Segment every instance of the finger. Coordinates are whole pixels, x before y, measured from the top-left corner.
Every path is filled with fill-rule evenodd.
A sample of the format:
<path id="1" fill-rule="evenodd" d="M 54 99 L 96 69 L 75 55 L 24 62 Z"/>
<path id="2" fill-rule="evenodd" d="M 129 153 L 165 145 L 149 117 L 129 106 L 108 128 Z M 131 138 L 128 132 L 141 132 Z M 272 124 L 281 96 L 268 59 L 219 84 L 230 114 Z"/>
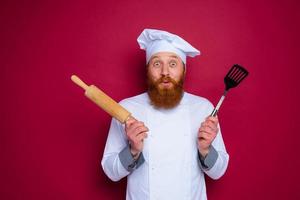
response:
<path id="1" fill-rule="evenodd" d="M 198 139 L 203 140 L 204 140 L 210 143 L 214 140 L 216 136 L 214 135 L 216 134 L 210 134 L 206 132 L 204 132 L 200 135 L 202 136 Z"/>
<path id="2" fill-rule="evenodd" d="M 204 125 L 200 127 L 199 130 L 200 131 L 202 131 L 207 132 L 211 134 L 212 133 L 217 132 L 217 127 L 209 125 Z"/>
<path id="3" fill-rule="evenodd" d="M 144 126 L 139 126 L 141 127 L 138 127 L 134 130 L 128 131 L 127 133 L 128 139 L 129 137 L 132 141 L 133 140 L 140 134 L 144 132 L 148 132 L 149 130 L 148 128 Z"/>
<path id="4" fill-rule="evenodd" d="M 136 120 L 133 118 L 128 118 L 130 119 L 126 120 L 125 125 L 128 129 L 133 123 L 137 121 L 138 120 Z"/>
<path id="5" fill-rule="evenodd" d="M 133 132 L 137 133 L 144 132 L 148 131 L 148 129 L 144 124 L 140 124 L 138 125 L 133 127 L 132 130 Z"/>
<path id="6" fill-rule="evenodd" d="M 198 131 L 198 135 L 201 135 L 202 132 L 206 132 L 206 127 L 205 126 L 201 126 Z"/>
<path id="7" fill-rule="evenodd" d="M 213 132 L 205 131 L 200 131 L 198 135 L 198 137 L 208 139 L 209 138 L 213 138 L 215 134 Z"/>
<path id="8" fill-rule="evenodd" d="M 205 121 L 210 121 L 214 123 L 214 124 L 218 124 L 219 123 L 218 118 L 219 117 L 208 116 L 210 117 L 207 117 Z"/>
<path id="9" fill-rule="evenodd" d="M 201 131 L 198 138 L 204 140 L 202 139 L 206 140 L 209 140 L 211 137 L 209 133 L 202 131 Z"/>
<path id="10" fill-rule="evenodd" d="M 201 126 L 213 125 L 217 125 L 215 122 L 209 119 L 207 119 L 201 123 Z"/>
<path id="11" fill-rule="evenodd" d="M 142 132 L 144 133 L 141 133 L 132 139 L 133 142 L 134 140 L 134 143 L 138 143 L 143 142 L 143 140 L 147 137 L 147 133 L 146 132 Z"/>
<path id="12" fill-rule="evenodd" d="M 128 128 L 128 131 L 134 131 L 137 127 L 144 126 L 144 123 L 139 121 L 137 121 L 133 122 Z"/>
<path id="13" fill-rule="evenodd" d="M 198 135 L 201 136 L 201 134 L 206 133 L 211 134 L 212 132 L 212 130 L 210 128 L 205 126 L 201 126 L 198 131 Z"/>
<path id="14" fill-rule="evenodd" d="M 217 132 L 218 128 L 217 124 L 212 123 L 214 122 L 208 121 L 205 125 L 204 127 L 206 127 L 210 129 L 215 132 Z"/>
<path id="15" fill-rule="evenodd" d="M 201 122 L 201 126 L 207 126 L 211 128 L 215 131 L 217 130 L 218 126 L 218 121 L 213 121 L 210 119 L 206 119 L 202 124 Z"/>
<path id="16" fill-rule="evenodd" d="M 148 132 L 150 130 L 148 128 L 144 126 L 139 126 L 141 127 L 137 127 L 134 131 L 135 135 L 138 135 L 144 132 Z"/>
<path id="17" fill-rule="evenodd" d="M 146 138 L 147 138 L 148 135 L 147 132 L 143 132 L 141 133 L 137 136 L 137 140 L 140 141 L 141 141 Z"/>

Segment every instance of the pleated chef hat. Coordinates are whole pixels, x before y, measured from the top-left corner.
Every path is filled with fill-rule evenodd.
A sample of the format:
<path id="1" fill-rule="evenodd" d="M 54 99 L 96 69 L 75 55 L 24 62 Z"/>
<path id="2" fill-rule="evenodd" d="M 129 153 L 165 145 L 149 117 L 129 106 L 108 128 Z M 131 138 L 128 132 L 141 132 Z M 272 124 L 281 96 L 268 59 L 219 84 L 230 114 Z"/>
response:
<path id="1" fill-rule="evenodd" d="M 159 52 L 171 52 L 177 54 L 186 65 L 186 56 L 194 57 L 198 55 L 200 55 L 200 51 L 196 49 L 186 41 L 180 37 L 174 34 L 165 31 L 153 29 L 144 29 L 137 39 L 138 42 L 141 49 L 144 49 L 146 52 L 146 62 L 148 63 L 152 55 L 153 55 Z"/>

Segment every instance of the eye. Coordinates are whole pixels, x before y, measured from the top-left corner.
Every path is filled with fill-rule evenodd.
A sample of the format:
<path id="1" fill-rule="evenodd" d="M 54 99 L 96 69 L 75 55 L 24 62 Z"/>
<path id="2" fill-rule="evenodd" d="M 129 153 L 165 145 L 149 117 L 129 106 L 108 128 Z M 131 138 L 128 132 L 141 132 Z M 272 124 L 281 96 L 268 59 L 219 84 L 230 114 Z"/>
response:
<path id="1" fill-rule="evenodd" d="M 170 62 L 170 67 L 176 67 L 177 66 L 177 62 L 173 61 Z"/>
<path id="2" fill-rule="evenodd" d="M 159 67 L 160 66 L 160 62 L 159 61 L 155 61 L 153 64 L 154 67 Z"/>

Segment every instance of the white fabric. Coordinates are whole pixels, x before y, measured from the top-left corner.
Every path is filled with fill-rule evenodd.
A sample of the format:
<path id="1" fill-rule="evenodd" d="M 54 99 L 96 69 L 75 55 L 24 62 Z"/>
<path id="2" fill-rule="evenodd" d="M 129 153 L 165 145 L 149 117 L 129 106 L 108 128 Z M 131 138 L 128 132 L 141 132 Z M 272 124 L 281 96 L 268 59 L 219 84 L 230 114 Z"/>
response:
<path id="1" fill-rule="evenodd" d="M 141 166 L 130 173 L 122 166 L 118 157 L 118 153 L 128 144 L 123 125 L 114 119 L 112 121 L 102 161 L 102 167 L 109 178 L 115 181 L 127 176 L 127 187 L 126 200 L 203 200 L 207 199 L 204 173 L 214 179 L 218 179 L 225 173 L 228 163 L 229 158 L 224 145 L 221 133 L 220 131 L 212 144 L 218 153 L 218 157 L 214 166 L 208 171 L 203 170 L 199 162 L 197 151 L 197 132 L 202 121 L 212 112 L 213 108 L 212 104 L 205 99 L 185 92 L 181 103 L 175 109 L 169 110 L 158 110 L 153 108 L 149 103 L 149 99 L 147 93 L 142 94 L 119 102 L 131 112 L 136 119 L 143 121 L 149 129 L 148 136 L 145 140 L 143 154 L 146 160 Z"/>
<path id="2" fill-rule="evenodd" d="M 200 55 L 200 51 L 196 49 L 186 41 L 180 37 L 174 34 L 165 31 L 153 29 L 144 29 L 144 30 L 137 39 L 138 42 L 140 46 L 140 48 L 146 50 L 146 62 L 148 63 L 151 57 L 155 54 L 159 52 L 171 52 L 177 54 L 186 65 L 186 56 L 194 57 L 195 56 Z"/>

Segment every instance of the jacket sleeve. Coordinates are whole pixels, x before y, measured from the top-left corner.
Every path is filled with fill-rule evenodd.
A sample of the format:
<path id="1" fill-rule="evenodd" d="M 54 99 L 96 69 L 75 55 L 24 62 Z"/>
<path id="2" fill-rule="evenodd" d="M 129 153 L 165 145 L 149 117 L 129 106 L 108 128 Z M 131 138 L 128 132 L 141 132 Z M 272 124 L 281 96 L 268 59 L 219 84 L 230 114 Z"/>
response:
<path id="1" fill-rule="evenodd" d="M 215 179 L 219 179 L 225 172 L 227 168 L 229 160 L 229 156 L 227 152 L 226 151 L 221 132 L 219 126 L 219 131 L 210 148 L 210 150 L 208 154 L 205 158 L 202 157 L 198 151 L 200 166 L 204 173 L 206 173 L 210 178 Z"/>
<path id="2" fill-rule="evenodd" d="M 105 173 L 110 179 L 114 181 L 118 181 L 129 174 L 140 166 L 144 162 L 144 158 L 142 152 L 136 160 L 132 157 L 128 143 L 128 142 L 124 128 L 121 123 L 114 119 L 112 119 L 109 132 L 104 151 L 103 157 L 101 163 L 103 169 Z"/>

